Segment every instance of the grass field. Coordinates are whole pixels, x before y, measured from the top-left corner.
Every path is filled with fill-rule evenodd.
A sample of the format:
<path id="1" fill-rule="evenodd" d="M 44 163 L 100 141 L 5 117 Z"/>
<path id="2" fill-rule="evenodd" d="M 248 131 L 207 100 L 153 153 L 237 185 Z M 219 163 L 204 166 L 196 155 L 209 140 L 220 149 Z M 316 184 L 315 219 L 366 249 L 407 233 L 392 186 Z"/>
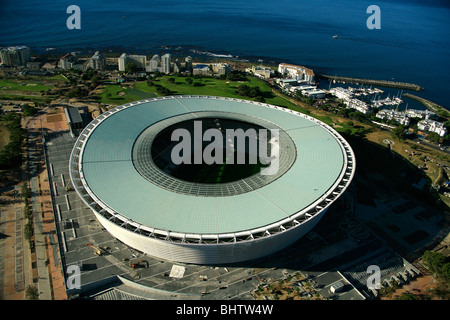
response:
<path id="1" fill-rule="evenodd" d="M 31 77 L 7 79 L 0 79 L 0 100 L 24 101 L 40 102 L 55 97 L 53 96 L 42 96 L 41 91 L 46 91 L 54 88 L 56 83 L 67 80 L 63 75 L 57 75 L 49 77 Z"/>
<path id="2" fill-rule="evenodd" d="M 167 76 L 163 76 L 157 80 L 153 80 L 154 86 L 149 86 L 146 81 L 136 82 L 132 86 L 114 85 L 108 85 L 100 95 L 102 103 L 116 105 L 126 103 L 137 100 L 159 96 L 156 89 L 158 85 L 166 88 L 176 95 L 201 95 L 218 96 L 254 100 L 249 98 L 238 95 L 235 91 L 239 85 L 245 84 L 251 87 L 259 87 L 264 96 L 266 103 L 277 105 L 289 108 L 296 109 L 296 105 L 288 100 L 272 93 L 271 90 L 264 81 L 254 78 L 249 77 L 249 81 L 232 81 L 210 78 L 194 79 L 194 83 L 191 85 L 188 84 L 185 77 Z M 176 79 L 172 84 L 169 80 L 171 78 Z M 123 91 L 123 95 L 118 94 Z"/>
<path id="3" fill-rule="evenodd" d="M 104 88 L 102 93 L 98 96 L 101 98 L 101 102 L 105 104 L 115 105 L 119 105 L 127 103 L 134 101 L 143 99 L 157 97 L 156 93 L 148 92 L 143 91 L 138 89 L 132 88 L 128 85 L 122 85 L 116 84 L 118 85 L 108 85 Z"/>
<path id="4" fill-rule="evenodd" d="M 42 90 L 47 90 L 53 88 L 54 84 L 52 83 L 33 81 L 18 81 L 4 80 L 0 80 L 0 92 L 3 93 L 10 91 L 16 91 L 35 92 L 39 92 Z"/>
<path id="5" fill-rule="evenodd" d="M 10 140 L 9 137 L 10 134 L 8 129 L 4 125 L 0 124 L 0 151 L 8 144 Z"/>

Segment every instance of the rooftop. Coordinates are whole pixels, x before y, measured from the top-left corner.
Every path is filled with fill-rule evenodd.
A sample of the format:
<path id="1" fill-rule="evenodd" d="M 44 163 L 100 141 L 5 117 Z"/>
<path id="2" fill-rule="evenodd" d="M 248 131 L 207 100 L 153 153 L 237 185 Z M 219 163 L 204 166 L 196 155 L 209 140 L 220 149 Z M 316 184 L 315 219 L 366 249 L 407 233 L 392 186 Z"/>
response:
<path id="1" fill-rule="evenodd" d="M 326 197 L 337 190 L 338 185 L 342 191 L 344 175 L 348 174 L 349 163 L 353 163 L 353 155 L 346 142 L 330 127 L 314 118 L 279 107 L 243 100 L 224 98 L 196 96 L 177 96 L 145 100 L 118 107 L 102 115 L 91 123 L 80 137 L 84 141 L 82 148 L 81 165 L 85 186 L 93 199 L 109 212 L 114 212 L 145 226 L 165 231 L 198 234 L 224 234 L 266 227 L 301 214 L 323 202 Z M 202 196 L 179 193 L 151 182 L 140 174 L 133 164 L 133 145 L 144 130 L 162 121 L 181 115 L 192 116 L 199 112 L 230 113 L 244 117 L 253 117 L 264 122 L 271 122 L 282 128 L 296 146 L 295 160 L 285 173 L 273 181 L 264 185 L 259 185 L 247 192 L 228 196 Z"/>

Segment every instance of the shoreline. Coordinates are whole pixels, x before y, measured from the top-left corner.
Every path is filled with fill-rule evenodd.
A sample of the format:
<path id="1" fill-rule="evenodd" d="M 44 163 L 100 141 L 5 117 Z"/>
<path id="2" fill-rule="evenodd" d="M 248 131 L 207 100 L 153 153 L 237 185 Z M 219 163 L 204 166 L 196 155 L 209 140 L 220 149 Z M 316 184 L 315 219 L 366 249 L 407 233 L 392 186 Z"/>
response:
<path id="1" fill-rule="evenodd" d="M 175 57 L 184 57 L 189 55 L 203 63 L 214 62 L 226 62 L 232 64 L 239 69 L 246 65 L 259 64 L 268 66 L 275 69 L 277 65 L 282 62 L 299 64 L 288 59 L 283 59 L 272 57 L 252 55 L 238 55 L 225 50 L 209 49 L 202 47 L 197 47 L 189 45 L 171 45 L 167 46 L 164 45 L 156 47 L 150 47 L 146 50 L 133 48 L 129 49 L 120 46 L 104 47 L 98 49 L 104 53 L 107 58 L 112 59 L 116 59 L 122 52 L 130 52 L 133 54 L 144 54 L 148 56 L 153 53 L 158 54 L 165 52 L 172 54 Z M 355 84 L 365 84 L 384 87 L 409 90 L 419 92 L 424 90 L 424 88 L 414 83 L 398 82 L 386 80 L 380 80 L 364 78 L 356 78 L 341 76 L 333 76 L 321 72 L 328 72 L 323 67 L 316 66 L 303 65 L 316 71 L 316 80 L 333 80 Z M 42 48 L 44 47 L 34 48 L 30 48 L 36 50 L 33 56 L 40 57 L 44 57 L 56 59 L 61 55 L 72 50 L 63 47 L 53 48 Z M 89 58 L 97 49 L 91 48 L 76 48 L 74 51 L 80 54 L 80 58 Z M 412 98 L 431 110 L 429 106 L 437 104 L 429 100 L 419 97 L 416 99 Z M 446 107 L 438 106 L 443 110 L 447 111 Z M 428 104 L 423 102 L 422 100 L 428 101 Z"/>

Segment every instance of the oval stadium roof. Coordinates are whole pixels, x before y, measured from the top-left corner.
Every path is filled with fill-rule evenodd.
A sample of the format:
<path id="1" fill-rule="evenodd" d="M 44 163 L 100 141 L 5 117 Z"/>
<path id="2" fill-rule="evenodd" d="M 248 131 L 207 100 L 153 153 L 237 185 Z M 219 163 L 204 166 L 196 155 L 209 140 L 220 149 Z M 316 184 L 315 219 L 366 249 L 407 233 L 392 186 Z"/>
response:
<path id="1" fill-rule="evenodd" d="M 270 227 L 287 219 L 293 219 L 303 214 L 309 209 L 320 204 L 328 196 L 346 188 L 354 172 L 354 158 L 353 153 L 343 138 L 329 126 L 314 118 L 280 107 L 244 100 L 203 96 L 174 96 L 138 101 L 112 109 L 97 118 L 84 130 L 75 146 L 79 148 L 77 163 L 80 177 L 86 191 L 102 208 L 123 218 L 153 229 L 186 234 L 227 234 Z M 185 114 L 194 114 L 199 112 L 210 112 L 217 113 L 228 112 L 246 117 L 255 117 L 267 122 L 272 122 L 284 130 L 295 144 L 296 158 L 288 170 L 274 181 L 244 193 L 227 196 L 200 196 L 175 192 L 152 183 L 138 172 L 133 164 L 133 145 L 141 133 L 152 125 L 169 118 Z M 353 168 L 348 170 L 349 165 Z"/>

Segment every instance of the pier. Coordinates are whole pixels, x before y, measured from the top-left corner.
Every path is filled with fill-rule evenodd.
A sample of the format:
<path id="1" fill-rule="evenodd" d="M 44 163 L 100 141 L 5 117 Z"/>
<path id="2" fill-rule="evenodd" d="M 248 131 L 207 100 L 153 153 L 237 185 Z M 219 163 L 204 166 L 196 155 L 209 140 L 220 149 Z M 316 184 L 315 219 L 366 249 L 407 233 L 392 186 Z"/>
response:
<path id="1" fill-rule="evenodd" d="M 422 87 L 418 85 L 409 83 L 399 82 L 383 80 L 363 79 L 354 78 L 338 76 L 333 76 L 322 74 L 318 75 L 319 78 L 334 80 L 338 82 L 342 82 L 354 84 L 365 84 L 386 87 L 411 90 L 418 91 L 423 91 Z"/>

